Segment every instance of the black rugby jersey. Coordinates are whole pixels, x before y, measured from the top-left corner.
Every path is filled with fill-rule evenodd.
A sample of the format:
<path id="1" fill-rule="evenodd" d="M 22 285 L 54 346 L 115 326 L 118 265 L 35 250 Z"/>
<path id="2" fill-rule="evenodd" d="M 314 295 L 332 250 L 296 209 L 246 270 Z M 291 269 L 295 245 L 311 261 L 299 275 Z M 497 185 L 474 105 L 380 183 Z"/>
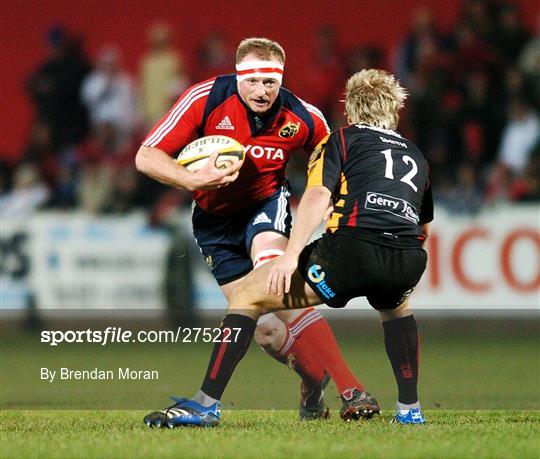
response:
<path id="1" fill-rule="evenodd" d="M 332 232 L 345 228 L 356 228 L 386 232 L 399 236 L 421 237 L 421 225 L 430 222 L 433 218 L 433 204 L 428 163 L 418 148 L 412 143 L 393 131 L 359 125 L 350 125 L 332 133 L 315 149 L 308 166 L 308 186 L 326 186 L 333 194 L 334 211 L 327 225 L 327 231 Z"/>

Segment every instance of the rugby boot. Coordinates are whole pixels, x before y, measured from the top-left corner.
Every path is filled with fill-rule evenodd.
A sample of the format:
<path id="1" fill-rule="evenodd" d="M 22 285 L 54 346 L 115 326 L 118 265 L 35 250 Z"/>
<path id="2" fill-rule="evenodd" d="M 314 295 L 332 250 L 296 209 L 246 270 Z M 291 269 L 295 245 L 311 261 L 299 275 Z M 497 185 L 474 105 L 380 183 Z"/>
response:
<path id="1" fill-rule="evenodd" d="M 367 392 L 354 388 L 348 390 L 341 394 L 341 398 L 343 405 L 340 411 L 340 417 L 344 420 L 348 422 L 352 420 L 357 420 L 361 418 L 371 418 L 376 414 L 380 414 L 380 410 L 379 405 L 375 398 Z"/>
<path id="2" fill-rule="evenodd" d="M 302 380 L 301 385 L 301 397 L 299 413 L 301 420 L 327 419 L 330 415 L 329 410 L 324 403 L 324 391 L 330 380 L 330 375 L 326 373 L 320 383 L 314 386 L 308 386 Z"/>
<path id="3" fill-rule="evenodd" d="M 205 407 L 194 401 L 186 398 L 180 398 L 170 397 L 176 403 L 165 409 L 150 413 L 144 417 L 143 421 L 148 427 L 153 428 L 167 427 L 172 428 L 180 426 L 207 427 L 213 427 L 219 424 L 220 418 L 220 404 L 218 401 L 209 407 Z"/>

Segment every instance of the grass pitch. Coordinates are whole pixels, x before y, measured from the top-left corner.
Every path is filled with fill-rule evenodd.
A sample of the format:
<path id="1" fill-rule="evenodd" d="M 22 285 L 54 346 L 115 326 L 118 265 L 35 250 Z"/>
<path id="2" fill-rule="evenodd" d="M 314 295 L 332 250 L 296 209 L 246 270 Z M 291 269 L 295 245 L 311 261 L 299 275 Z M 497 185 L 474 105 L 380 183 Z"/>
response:
<path id="1" fill-rule="evenodd" d="M 294 411 L 225 411 L 220 427 L 212 429 L 185 428 L 152 430 L 144 427 L 141 421 L 144 411 L 6 411 L 1 414 L 2 458 L 181 458 L 356 458 L 360 457 L 441 458 L 473 457 L 478 458 L 537 458 L 540 450 L 540 411 L 426 411 L 429 424 L 421 426 L 398 426 L 390 423 L 392 412 L 387 411 L 372 420 L 345 424 L 335 412 L 329 421 L 300 422 Z"/>

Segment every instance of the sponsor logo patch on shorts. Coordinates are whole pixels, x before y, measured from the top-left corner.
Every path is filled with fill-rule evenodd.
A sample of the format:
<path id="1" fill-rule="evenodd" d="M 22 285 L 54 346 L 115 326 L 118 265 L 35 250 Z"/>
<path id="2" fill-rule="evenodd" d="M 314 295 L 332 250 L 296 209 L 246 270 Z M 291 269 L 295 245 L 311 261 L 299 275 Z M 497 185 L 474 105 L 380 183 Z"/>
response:
<path id="1" fill-rule="evenodd" d="M 404 219 L 412 222 L 418 225 L 419 219 L 418 212 L 414 206 L 407 201 L 399 198 L 375 192 L 368 192 L 366 196 L 365 208 L 376 211 L 387 212 Z"/>
<path id="2" fill-rule="evenodd" d="M 318 291 L 322 294 L 325 299 L 330 299 L 336 296 L 336 295 L 333 291 L 328 285 L 325 280 L 326 272 L 322 271 L 321 266 L 317 264 L 314 264 L 309 267 L 307 272 L 309 280 L 313 282 Z"/>

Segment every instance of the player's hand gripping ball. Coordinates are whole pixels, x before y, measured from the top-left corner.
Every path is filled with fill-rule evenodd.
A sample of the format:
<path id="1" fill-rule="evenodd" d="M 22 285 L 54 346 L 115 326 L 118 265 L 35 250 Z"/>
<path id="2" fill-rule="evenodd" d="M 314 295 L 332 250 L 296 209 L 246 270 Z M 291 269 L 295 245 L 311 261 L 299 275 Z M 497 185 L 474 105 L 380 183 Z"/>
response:
<path id="1" fill-rule="evenodd" d="M 221 135 L 209 135 L 198 139 L 190 143 L 182 149 L 177 158 L 177 163 L 181 165 L 191 172 L 195 172 L 202 168 L 207 163 L 208 159 L 214 152 L 218 151 L 218 156 L 215 164 L 218 169 L 224 169 L 239 161 L 243 161 L 245 157 L 245 148 L 237 141 L 229 137 Z"/>

